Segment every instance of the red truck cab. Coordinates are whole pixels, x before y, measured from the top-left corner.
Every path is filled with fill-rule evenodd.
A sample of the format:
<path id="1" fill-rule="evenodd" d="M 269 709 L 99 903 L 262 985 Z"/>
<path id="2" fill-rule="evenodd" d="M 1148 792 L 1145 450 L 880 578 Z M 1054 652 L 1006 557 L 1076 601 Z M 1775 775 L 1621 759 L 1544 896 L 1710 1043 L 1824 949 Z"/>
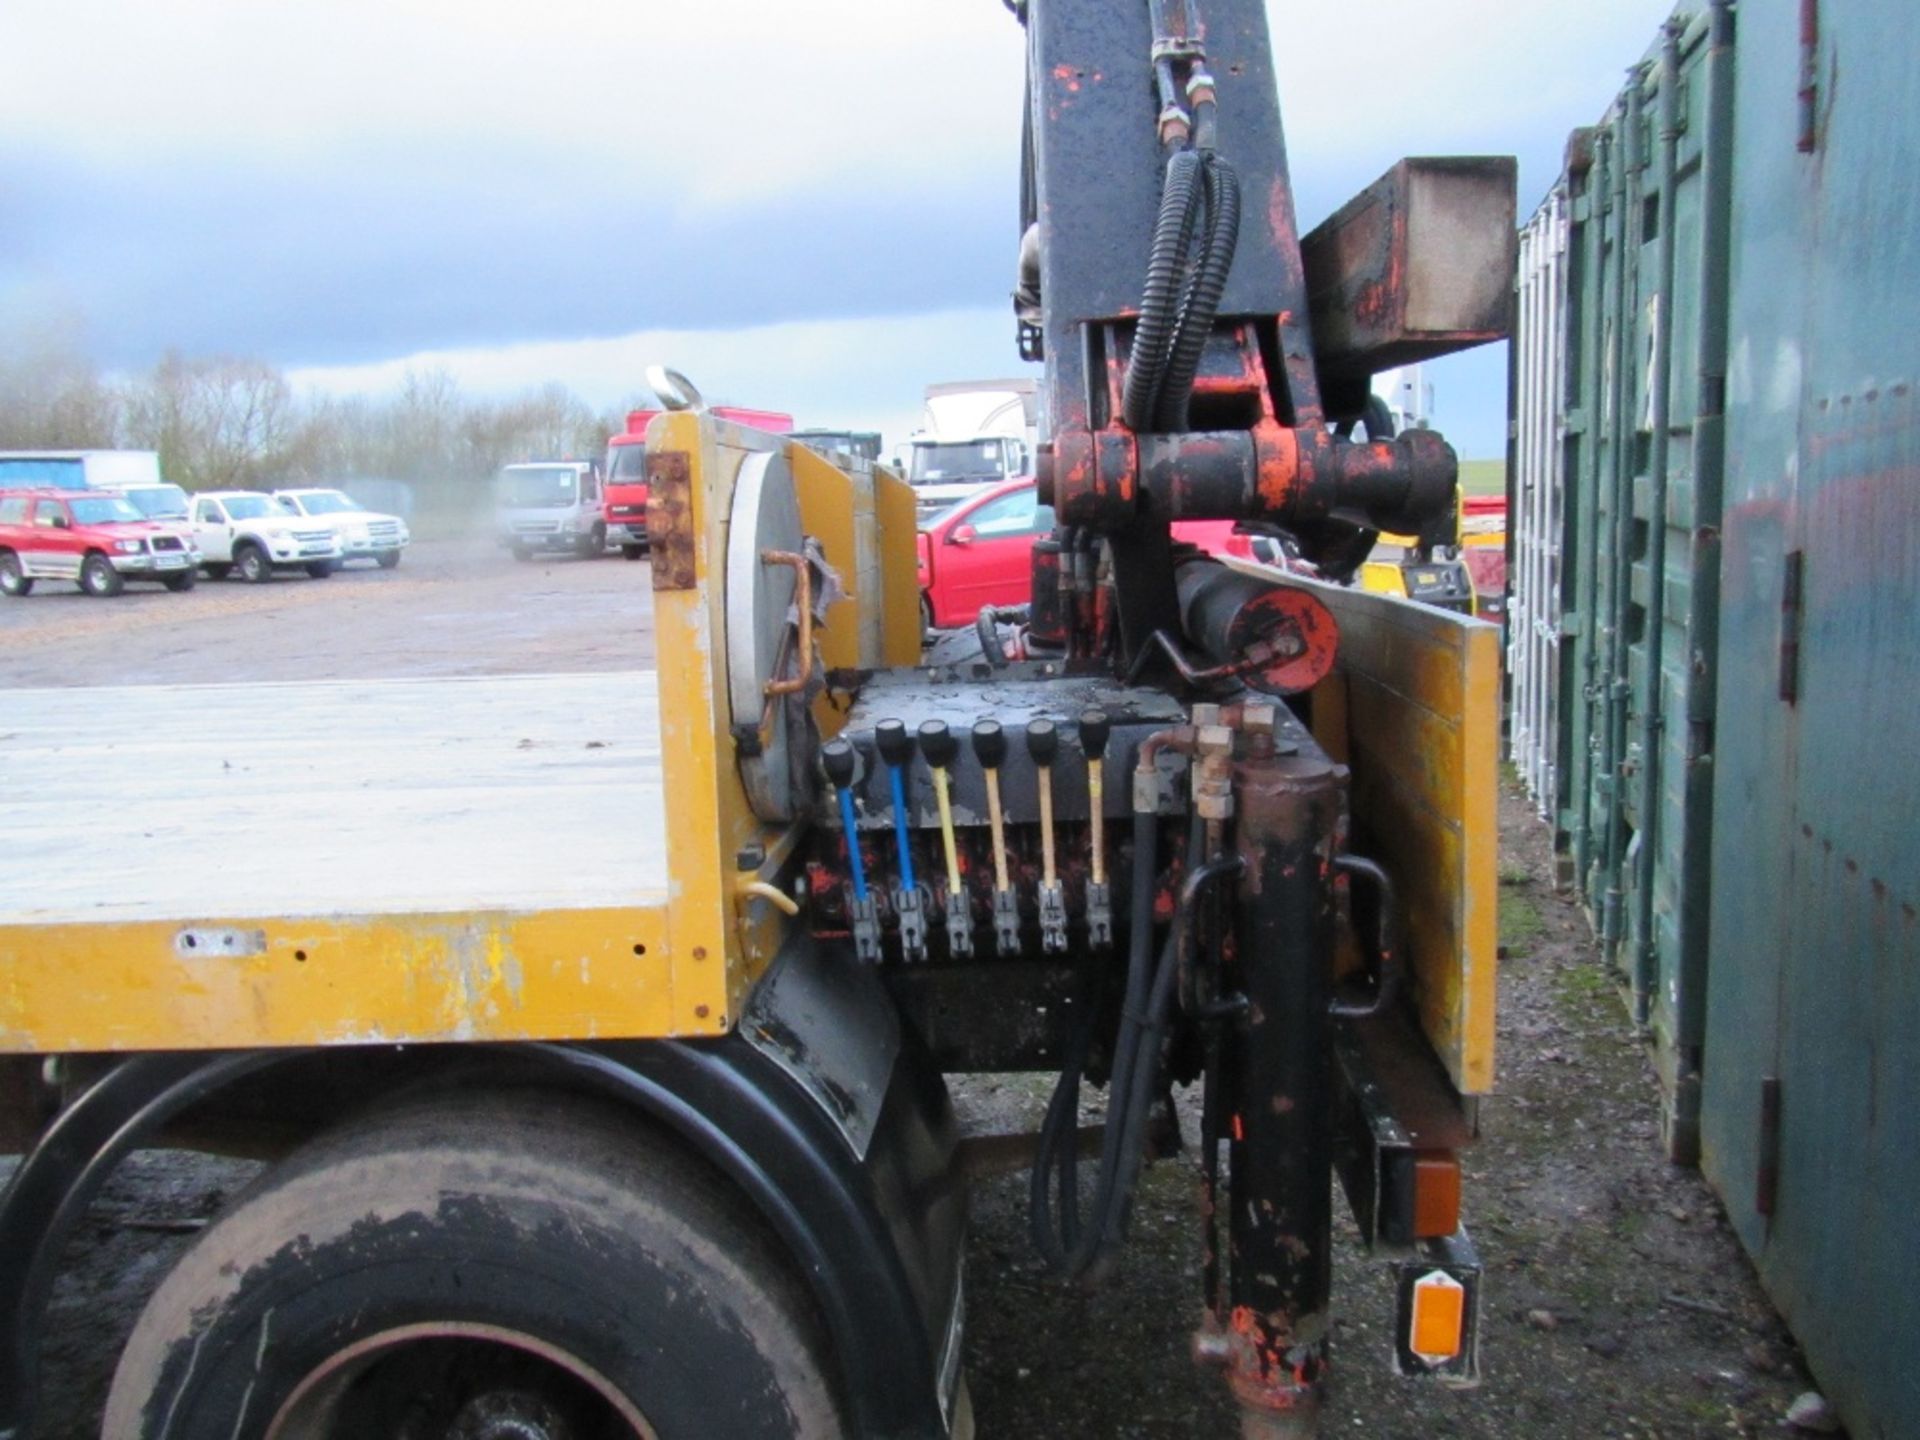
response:
<path id="1" fill-rule="evenodd" d="M 609 438 L 605 467 L 604 512 L 608 539 L 619 546 L 624 559 L 638 560 L 647 550 L 646 516 L 648 492 L 645 463 L 645 436 L 648 425 L 662 410 L 636 409 L 629 412 L 624 431 Z M 712 406 L 709 413 L 722 419 L 775 434 L 790 434 L 795 427 L 792 415 L 734 406 Z"/>
<path id="2" fill-rule="evenodd" d="M 177 526 L 149 521 L 120 494 L 108 491 L 44 489 L 0 490 L 0 594 L 26 596 L 39 579 L 69 580 L 90 596 L 118 595 L 129 578 L 154 580 L 177 592 L 193 587 L 200 555 L 190 536 Z"/>

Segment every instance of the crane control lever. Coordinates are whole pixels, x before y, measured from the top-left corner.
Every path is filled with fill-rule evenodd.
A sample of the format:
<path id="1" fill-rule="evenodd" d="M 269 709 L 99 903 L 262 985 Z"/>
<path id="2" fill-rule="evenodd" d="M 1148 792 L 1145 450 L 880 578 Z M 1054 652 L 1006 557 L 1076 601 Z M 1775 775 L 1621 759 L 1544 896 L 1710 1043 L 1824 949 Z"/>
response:
<path id="1" fill-rule="evenodd" d="M 856 754 L 848 741 L 836 739 L 822 747 L 821 759 L 828 778 L 835 788 L 848 858 L 848 868 L 852 897 L 848 906 L 856 955 L 860 960 L 877 963 L 880 959 L 880 935 L 877 915 L 867 882 L 852 791 L 856 768 Z"/>
<path id="2" fill-rule="evenodd" d="M 1005 957 L 1020 953 L 1020 925 L 1017 897 L 1012 885 L 1008 864 L 1003 810 L 999 780 L 999 769 L 1006 756 L 1006 737 L 998 720 L 982 719 L 973 726 L 971 737 L 975 755 L 982 767 L 987 793 L 995 878 L 993 913 L 997 951 Z"/>
<path id="3" fill-rule="evenodd" d="M 1025 733 L 1027 748 L 1035 767 L 1043 862 L 1041 883 L 1038 892 L 1042 947 L 1045 953 L 1063 953 L 1067 947 L 1067 916 L 1063 891 L 1058 876 L 1053 814 L 1052 765 L 1058 746 L 1058 734 L 1053 721 L 1036 717 L 1028 722 Z"/>
<path id="4" fill-rule="evenodd" d="M 892 897 L 904 956 L 910 963 L 926 959 L 925 913 L 914 869 L 905 779 L 907 767 L 911 764 L 914 749 L 913 740 L 899 719 L 887 719 L 877 722 L 874 733 L 877 750 L 888 771 L 892 804 L 892 819 L 898 859 L 898 885 Z"/>
<path id="5" fill-rule="evenodd" d="M 929 766 L 936 799 L 946 873 L 945 918 L 949 951 L 953 958 L 969 958 L 972 954 L 971 907 L 960 871 L 951 802 L 949 770 L 958 752 L 958 743 L 946 722 L 935 719 L 922 722 L 918 734 L 921 751 Z"/>

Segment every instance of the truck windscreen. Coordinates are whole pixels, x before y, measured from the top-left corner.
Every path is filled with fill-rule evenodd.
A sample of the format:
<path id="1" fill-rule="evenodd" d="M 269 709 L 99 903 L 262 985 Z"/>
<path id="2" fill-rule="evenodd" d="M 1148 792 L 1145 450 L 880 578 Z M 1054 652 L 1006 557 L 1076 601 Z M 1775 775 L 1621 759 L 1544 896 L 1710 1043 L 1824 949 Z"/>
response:
<path id="1" fill-rule="evenodd" d="M 574 504 L 577 479 L 575 470 L 559 467 L 545 467 L 530 469 L 509 469 L 502 472 L 500 482 L 500 502 L 508 507 L 527 508 L 563 508 Z"/>
<path id="2" fill-rule="evenodd" d="M 1006 477 L 1003 446 L 996 440 L 957 443 L 916 444 L 913 448 L 911 479 L 914 483 L 937 482 L 946 483 L 979 480 L 998 480 Z"/>

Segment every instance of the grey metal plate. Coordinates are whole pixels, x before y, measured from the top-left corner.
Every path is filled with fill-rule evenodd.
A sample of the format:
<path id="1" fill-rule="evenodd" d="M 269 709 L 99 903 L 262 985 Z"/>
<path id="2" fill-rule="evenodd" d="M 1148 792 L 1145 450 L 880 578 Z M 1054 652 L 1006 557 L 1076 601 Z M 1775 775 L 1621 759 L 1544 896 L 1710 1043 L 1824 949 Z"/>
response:
<path id="1" fill-rule="evenodd" d="M 727 545 L 726 598 L 729 693 L 734 725 L 757 723 L 765 703 L 765 684 L 775 673 L 796 590 L 795 572 L 787 566 L 766 564 L 760 557 L 767 550 L 800 552 L 804 539 L 791 473 L 782 452 L 751 453 L 743 460 L 734 493 Z M 741 776 L 755 813 L 763 820 L 777 824 L 793 820 L 786 706 L 776 704 L 761 755 L 741 758 Z"/>
<path id="2" fill-rule="evenodd" d="M 619 674 L 15 690 L 0 712 L 0 774 L 7 776 L 6 841 L 0 848 L 0 924 L 12 923 L 581 908 L 661 902 L 668 884 L 655 676 Z"/>

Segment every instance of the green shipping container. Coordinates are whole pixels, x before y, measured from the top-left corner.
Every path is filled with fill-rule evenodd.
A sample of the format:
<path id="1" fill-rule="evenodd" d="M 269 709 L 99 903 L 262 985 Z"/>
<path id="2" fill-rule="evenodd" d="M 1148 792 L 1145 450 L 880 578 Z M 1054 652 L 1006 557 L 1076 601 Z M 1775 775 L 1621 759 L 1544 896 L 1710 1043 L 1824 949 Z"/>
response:
<path id="1" fill-rule="evenodd" d="M 1711 246 L 1710 213 L 1724 225 L 1730 115 L 1711 110 L 1714 59 L 1704 15 L 1677 19 L 1597 127 L 1574 134 L 1567 172 L 1523 236 L 1513 473 L 1515 576 L 1509 635 L 1514 694 L 1513 757 L 1552 822 L 1637 1019 L 1651 1034 L 1667 1101 L 1662 1111 L 1670 1153 L 1689 1162 L 1697 1158 L 1706 943 L 1704 864 L 1711 843 L 1710 774 L 1704 759 L 1713 701 L 1710 643 L 1717 578 L 1693 538 L 1718 524 L 1718 473 L 1705 473 L 1720 416 L 1702 412 L 1703 375 L 1724 370 L 1725 234 Z M 1723 85 L 1731 56 L 1719 57 Z"/>
<path id="2" fill-rule="evenodd" d="M 1565 175 L 1524 235 L 1515 353 L 1514 590 L 1510 612 L 1513 759 L 1548 817 L 1657 1058 L 1672 1154 L 1700 1161 L 1823 1387 L 1858 1440 L 1920 1435 L 1920 1164 L 1920 415 L 1920 58 L 1910 0 L 1740 5 L 1723 3 L 1685 5 L 1597 128 L 1575 135 Z"/>

